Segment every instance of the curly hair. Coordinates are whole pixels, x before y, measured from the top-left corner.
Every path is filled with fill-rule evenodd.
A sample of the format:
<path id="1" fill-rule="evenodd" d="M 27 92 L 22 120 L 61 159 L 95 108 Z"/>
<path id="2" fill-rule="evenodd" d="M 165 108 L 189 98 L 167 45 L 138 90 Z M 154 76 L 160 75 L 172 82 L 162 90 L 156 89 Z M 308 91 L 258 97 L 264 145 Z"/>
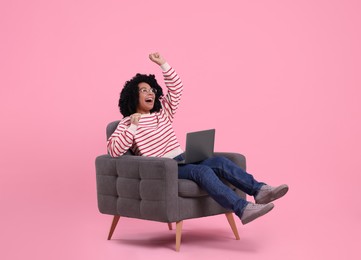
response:
<path id="1" fill-rule="evenodd" d="M 148 84 L 157 91 L 153 108 L 150 113 L 157 112 L 161 109 L 161 105 L 160 98 L 163 97 L 163 91 L 161 87 L 157 82 L 155 78 L 155 75 L 151 74 L 148 75 L 144 74 L 137 73 L 133 78 L 125 83 L 123 88 L 121 92 L 118 104 L 121 114 L 125 117 L 129 116 L 132 114 L 136 113 L 139 102 L 139 91 L 138 84 L 143 82 Z"/>

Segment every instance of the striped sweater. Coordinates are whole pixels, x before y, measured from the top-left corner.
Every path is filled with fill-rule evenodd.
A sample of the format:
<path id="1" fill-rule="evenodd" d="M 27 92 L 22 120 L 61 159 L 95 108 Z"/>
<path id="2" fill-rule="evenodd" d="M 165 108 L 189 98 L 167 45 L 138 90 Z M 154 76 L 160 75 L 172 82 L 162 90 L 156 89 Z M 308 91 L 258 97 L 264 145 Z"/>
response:
<path id="1" fill-rule="evenodd" d="M 119 123 L 115 131 L 109 138 L 107 142 L 108 153 L 113 157 L 117 157 L 122 155 L 129 149 L 131 149 L 135 155 L 144 156 L 173 158 L 183 152 L 177 139 L 172 126 L 174 116 L 179 104 L 183 89 L 183 85 L 181 80 L 175 70 L 167 63 L 161 65 L 165 84 L 168 90 L 167 94 L 160 100 L 162 107 L 159 112 L 147 114 L 142 114 L 138 126 L 130 123 L 130 117 L 124 117 Z"/>

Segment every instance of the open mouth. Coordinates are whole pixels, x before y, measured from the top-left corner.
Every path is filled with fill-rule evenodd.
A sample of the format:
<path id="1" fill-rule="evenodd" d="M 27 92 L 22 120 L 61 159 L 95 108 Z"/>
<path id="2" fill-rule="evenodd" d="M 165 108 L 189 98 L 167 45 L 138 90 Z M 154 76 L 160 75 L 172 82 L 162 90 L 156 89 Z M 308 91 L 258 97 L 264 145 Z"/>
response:
<path id="1" fill-rule="evenodd" d="M 148 98 L 144 100 L 146 101 L 144 102 L 151 103 L 155 100 L 152 98 Z"/>

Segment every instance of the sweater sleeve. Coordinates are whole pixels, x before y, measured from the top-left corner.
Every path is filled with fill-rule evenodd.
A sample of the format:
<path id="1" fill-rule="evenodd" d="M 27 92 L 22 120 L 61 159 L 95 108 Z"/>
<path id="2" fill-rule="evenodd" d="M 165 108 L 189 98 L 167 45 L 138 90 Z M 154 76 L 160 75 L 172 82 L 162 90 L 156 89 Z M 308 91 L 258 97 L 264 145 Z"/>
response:
<path id="1" fill-rule="evenodd" d="M 134 136 L 136 132 L 137 128 L 137 126 L 133 124 L 130 124 L 130 118 L 128 117 L 120 121 L 116 129 L 107 141 L 107 149 L 109 154 L 113 157 L 118 157 L 122 155 L 127 152 L 127 151 L 133 144 Z"/>
<path id="2" fill-rule="evenodd" d="M 183 90 L 183 84 L 180 78 L 174 69 L 167 63 L 166 63 L 162 65 L 161 66 L 162 70 L 165 84 L 168 90 L 167 94 L 166 95 L 162 100 L 161 102 L 164 109 L 171 122 L 173 121 L 174 115 L 177 109 L 180 102 L 181 97 Z"/>

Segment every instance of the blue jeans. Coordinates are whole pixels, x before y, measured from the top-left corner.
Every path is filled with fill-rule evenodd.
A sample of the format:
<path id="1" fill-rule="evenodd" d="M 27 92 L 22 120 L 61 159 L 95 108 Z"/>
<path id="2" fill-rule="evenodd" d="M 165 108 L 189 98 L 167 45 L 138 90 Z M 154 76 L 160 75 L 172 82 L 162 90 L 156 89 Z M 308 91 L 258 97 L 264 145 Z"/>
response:
<path id="1" fill-rule="evenodd" d="M 212 157 L 196 164 L 187 164 L 178 166 L 178 177 L 181 179 L 188 179 L 194 181 L 203 189 L 208 192 L 209 195 L 223 207 L 234 211 L 237 216 L 241 217 L 244 209 L 247 206 L 248 202 L 239 196 L 229 187 L 222 182 L 220 178 L 224 179 L 242 191 L 249 195 L 255 196 L 264 183 L 256 181 L 252 175 L 246 172 L 241 168 L 230 160 L 224 157 L 218 156 L 220 157 Z M 175 160 L 180 161 L 184 159 L 182 154 L 174 158 Z"/>

